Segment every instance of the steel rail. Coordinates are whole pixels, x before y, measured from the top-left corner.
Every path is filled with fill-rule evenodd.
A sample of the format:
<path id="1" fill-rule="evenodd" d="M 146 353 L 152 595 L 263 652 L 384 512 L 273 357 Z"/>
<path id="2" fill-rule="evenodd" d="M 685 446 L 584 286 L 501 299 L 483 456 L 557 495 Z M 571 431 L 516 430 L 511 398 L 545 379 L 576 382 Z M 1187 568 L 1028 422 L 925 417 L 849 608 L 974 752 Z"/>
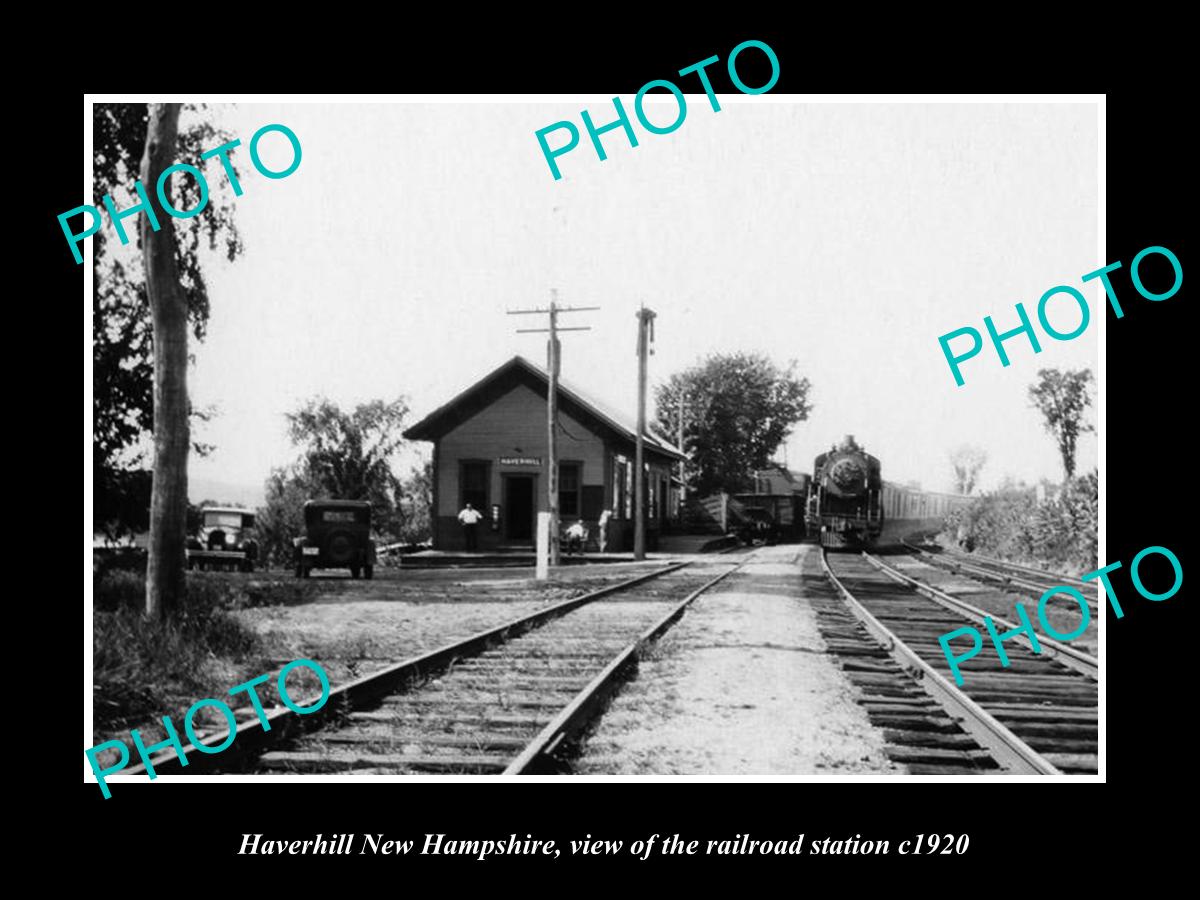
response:
<path id="1" fill-rule="evenodd" d="M 990 753 L 998 764 L 1013 774 L 1063 775 L 1061 771 L 932 667 L 865 608 L 842 583 L 829 566 L 826 552 L 822 550 L 821 560 L 824 573 L 846 601 L 851 611 L 897 663 L 919 678 L 926 691 L 938 701 L 952 718 L 958 720 L 962 728 Z"/>
<path id="2" fill-rule="evenodd" d="M 986 581 L 1014 587 L 1041 595 L 1050 585 L 1032 582 L 1022 578 L 971 564 L 957 559 L 941 559 L 937 555 L 918 548 L 917 552 L 924 558 L 928 559 L 935 566 L 957 572 L 966 572 Z"/>
<path id="3" fill-rule="evenodd" d="M 965 561 L 956 554 L 945 556 L 939 555 L 903 541 L 904 546 L 918 553 L 935 565 L 955 571 L 966 571 L 985 581 L 994 582 L 1042 594 L 1052 587 L 1088 588 L 1086 584 L 1076 579 L 1065 578 L 1064 582 L 1075 582 L 1069 585 L 1063 582 L 1055 583 L 1048 578 L 1044 583 L 1036 583 L 1017 576 L 974 565 Z M 1085 599 L 1091 612 L 1097 612 L 1097 602 L 1085 595 Z M 993 565 L 1007 565 L 996 560 Z"/>
<path id="4" fill-rule="evenodd" d="M 1080 585 L 1088 586 L 1088 582 L 1083 582 L 1079 577 L 1046 571 L 1016 563 L 979 554 L 969 554 L 957 549 L 950 547 L 945 549 L 945 555 L 960 560 L 972 560 L 1018 571 L 1037 578 L 1043 579 L 1049 583 Z"/>
<path id="5" fill-rule="evenodd" d="M 983 625 L 986 617 L 1012 631 L 1023 626 L 992 614 L 895 569 L 864 551 L 862 555 L 870 564 L 897 582 L 905 584 L 929 599 L 948 609 Z M 1038 637 L 1039 651 L 1057 660 L 1064 665 L 1094 680 L 1098 680 L 1099 663 L 1097 658 L 1066 644 L 1048 637 Z M 1015 637 L 1029 649 L 1033 650 L 1032 642 L 1023 631 Z"/>
<path id="6" fill-rule="evenodd" d="M 183 747 L 187 763 L 182 763 L 174 750 L 169 749 L 150 757 L 155 774 L 193 774 L 228 768 L 231 763 L 303 732 L 309 731 L 358 707 L 395 693 L 428 676 L 445 669 L 458 660 L 480 654 L 494 645 L 515 637 L 586 604 L 691 565 L 686 561 L 670 564 L 619 583 L 581 595 L 398 663 L 335 688 L 319 710 L 303 715 L 285 707 L 266 713 L 268 731 L 257 717 L 238 723 L 231 747 L 216 754 L 199 750 L 190 742 Z M 212 745 L 220 745 L 231 734 L 227 729 L 204 735 Z M 145 765 L 141 763 L 120 772 L 121 776 L 146 773 Z M 120 784 L 119 776 L 109 779 Z"/>
<path id="7" fill-rule="evenodd" d="M 528 774 L 552 769 L 551 755 L 564 741 L 578 733 L 591 721 L 607 699 L 618 689 L 625 676 L 635 669 L 645 648 L 672 625 L 695 599 L 744 565 L 744 560 L 707 582 L 690 594 L 618 654 L 526 747 L 508 766 L 502 774 L 506 776 Z"/>

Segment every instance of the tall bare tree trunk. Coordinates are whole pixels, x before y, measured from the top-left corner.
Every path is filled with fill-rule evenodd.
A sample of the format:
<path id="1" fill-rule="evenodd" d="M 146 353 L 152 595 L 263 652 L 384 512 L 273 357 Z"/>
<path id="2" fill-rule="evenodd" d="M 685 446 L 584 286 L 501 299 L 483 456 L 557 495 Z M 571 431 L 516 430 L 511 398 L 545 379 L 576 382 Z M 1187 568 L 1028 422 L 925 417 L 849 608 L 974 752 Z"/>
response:
<path id="1" fill-rule="evenodd" d="M 182 604 L 185 598 L 187 486 L 187 463 L 190 444 L 187 384 L 187 302 L 178 278 L 175 236 L 171 217 L 159 212 L 160 230 L 154 231 L 145 212 L 141 212 L 140 223 L 147 291 L 153 322 L 154 376 L 154 459 L 146 597 L 146 615 L 159 618 Z M 153 198 L 160 173 L 175 161 L 180 104 L 150 104 L 147 138 L 139 175 L 149 197 Z"/>

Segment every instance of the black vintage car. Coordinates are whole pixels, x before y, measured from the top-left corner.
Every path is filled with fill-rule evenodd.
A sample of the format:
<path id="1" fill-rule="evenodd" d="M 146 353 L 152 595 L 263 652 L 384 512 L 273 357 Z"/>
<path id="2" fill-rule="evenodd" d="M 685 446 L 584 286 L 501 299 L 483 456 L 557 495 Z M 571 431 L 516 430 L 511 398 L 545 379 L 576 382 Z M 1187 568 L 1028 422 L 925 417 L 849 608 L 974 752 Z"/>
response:
<path id="1" fill-rule="evenodd" d="M 375 542 L 370 538 L 371 518 L 371 504 L 365 501 L 333 500 L 308 500 L 304 506 L 306 536 L 294 539 L 295 574 L 300 578 L 308 577 L 310 570 L 317 568 L 349 568 L 352 578 L 372 578 L 376 555 Z"/>
<path id="2" fill-rule="evenodd" d="M 750 507 L 743 510 L 741 514 L 742 520 L 738 533 L 741 540 L 746 544 L 752 546 L 758 544 L 774 545 L 778 542 L 779 536 L 778 526 L 769 510 L 756 507 Z"/>

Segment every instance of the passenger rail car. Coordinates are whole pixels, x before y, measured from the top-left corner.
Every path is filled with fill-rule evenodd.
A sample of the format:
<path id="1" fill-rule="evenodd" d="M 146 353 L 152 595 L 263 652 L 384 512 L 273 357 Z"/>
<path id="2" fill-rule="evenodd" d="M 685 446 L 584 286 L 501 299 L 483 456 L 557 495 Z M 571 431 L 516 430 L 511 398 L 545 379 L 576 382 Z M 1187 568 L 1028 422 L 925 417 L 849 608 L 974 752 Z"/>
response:
<path id="1" fill-rule="evenodd" d="M 890 520 L 914 520 L 943 519 L 971 498 L 962 495 L 924 491 L 884 482 L 883 498 L 884 516 Z"/>

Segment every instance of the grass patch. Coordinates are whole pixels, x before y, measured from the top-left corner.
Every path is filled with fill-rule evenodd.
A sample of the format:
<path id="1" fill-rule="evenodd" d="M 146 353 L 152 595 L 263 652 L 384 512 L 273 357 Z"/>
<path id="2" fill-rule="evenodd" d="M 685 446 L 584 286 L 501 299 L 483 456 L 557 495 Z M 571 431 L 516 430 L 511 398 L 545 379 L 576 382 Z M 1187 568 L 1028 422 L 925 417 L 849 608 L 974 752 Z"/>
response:
<path id="1" fill-rule="evenodd" d="M 265 606 L 291 606 L 312 602 L 321 591 L 330 592 L 330 583 L 263 573 L 261 577 L 250 577 L 237 573 L 205 572 L 189 572 L 187 576 L 188 592 L 187 610 L 207 614 L 217 609 L 234 610 Z M 145 572 L 110 570 L 94 579 L 94 608 L 98 611 L 143 610 L 145 602 Z M 334 590 L 342 585 L 333 582 Z"/>
<path id="2" fill-rule="evenodd" d="M 187 605 L 162 620 L 151 621 L 144 616 L 145 576 L 135 572 L 111 571 L 96 579 L 93 637 L 93 711 L 95 736 L 108 735 L 162 715 L 180 716 L 195 701 L 204 697 L 226 695 L 229 688 L 243 680 L 243 672 L 259 673 L 267 668 L 260 636 L 229 614 L 230 610 L 253 601 L 231 581 L 211 578 L 189 579 Z"/>

